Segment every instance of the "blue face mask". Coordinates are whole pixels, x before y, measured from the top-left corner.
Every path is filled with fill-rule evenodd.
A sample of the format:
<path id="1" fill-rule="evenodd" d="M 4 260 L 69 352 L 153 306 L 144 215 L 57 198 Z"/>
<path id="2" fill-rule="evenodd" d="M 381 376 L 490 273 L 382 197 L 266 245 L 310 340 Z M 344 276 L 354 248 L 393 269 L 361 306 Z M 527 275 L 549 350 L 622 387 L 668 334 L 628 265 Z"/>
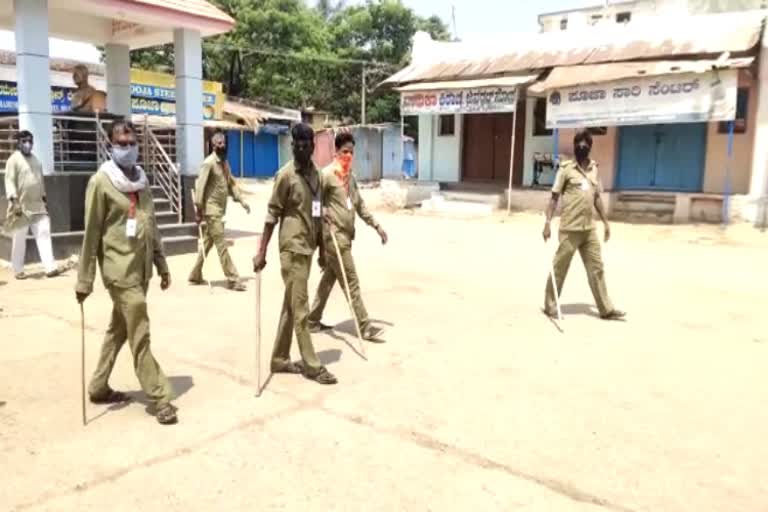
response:
<path id="1" fill-rule="evenodd" d="M 126 169 L 132 169 L 137 164 L 139 150 L 137 145 L 133 145 L 127 147 L 113 146 L 111 151 L 112 159 L 119 168 Z"/>

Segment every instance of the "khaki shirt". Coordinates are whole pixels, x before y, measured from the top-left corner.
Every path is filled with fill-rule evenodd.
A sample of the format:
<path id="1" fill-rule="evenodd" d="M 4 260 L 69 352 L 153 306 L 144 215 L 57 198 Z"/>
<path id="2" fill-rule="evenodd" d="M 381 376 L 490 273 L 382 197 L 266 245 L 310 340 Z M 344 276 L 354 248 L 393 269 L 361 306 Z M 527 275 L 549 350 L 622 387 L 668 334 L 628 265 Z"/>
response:
<path id="1" fill-rule="evenodd" d="M 357 213 L 367 225 L 378 228 L 378 224 L 366 206 L 358 187 L 354 174 L 350 171 L 348 187 L 346 187 L 341 178 L 336 175 L 337 165 L 335 162 L 321 171 L 323 187 L 323 206 L 327 208 L 333 224 L 339 229 L 339 233 L 350 241 L 354 240 L 355 234 L 355 218 Z"/>
<path id="2" fill-rule="evenodd" d="M 207 216 L 225 216 L 228 196 L 232 196 L 237 202 L 243 202 L 240 190 L 230 171 L 228 163 L 224 160 L 220 159 L 216 153 L 212 153 L 205 159 L 195 184 L 195 203 L 198 211 Z"/>
<path id="3" fill-rule="evenodd" d="M 6 198 L 15 198 L 22 209 L 23 217 L 13 218 L 10 209 L 10 200 L 7 220 L 9 229 L 17 229 L 26 226 L 36 217 L 48 214 L 44 199 L 46 195 L 44 179 L 41 162 L 33 155 L 25 156 L 17 149 L 6 162 L 5 177 Z"/>
<path id="4" fill-rule="evenodd" d="M 322 202 L 322 183 L 320 174 L 313 162 L 307 172 L 310 176 L 314 175 L 317 188 L 314 195 L 309 183 L 312 179 L 297 170 L 294 162 L 290 162 L 278 171 L 274 185 L 272 195 L 269 201 L 266 222 L 272 224 L 280 222 L 279 237 L 279 251 L 306 255 L 312 255 L 319 242 L 322 226 L 321 217 L 315 219 L 312 215 L 312 204 L 314 200 Z"/>
<path id="5" fill-rule="evenodd" d="M 585 172 L 575 160 L 564 160 L 560 166 L 551 191 L 562 195 L 561 208 L 560 231 L 587 231 L 595 228 L 594 215 L 594 205 L 596 198 L 603 190 L 598 175 L 597 164 L 591 160 Z"/>
<path id="6" fill-rule="evenodd" d="M 86 193 L 85 212 L 85 230 L 79 265 L 76 291 L 84 293 L 92 292 L 98 262 L 105 287 L 126 288 L 145 284 L 151 279 L 153 262 L 161 276 L 169 272 L 164 252 L 160 233 L 156 221 L 152 193 L 148 187 L 138 193 L 135 216 L 137 224 L 135 237 L 127 237 L 126 227 L 130 206 L 130 195 L 117 190 L 104 172 L 97 172 L 89 181 Z"/>

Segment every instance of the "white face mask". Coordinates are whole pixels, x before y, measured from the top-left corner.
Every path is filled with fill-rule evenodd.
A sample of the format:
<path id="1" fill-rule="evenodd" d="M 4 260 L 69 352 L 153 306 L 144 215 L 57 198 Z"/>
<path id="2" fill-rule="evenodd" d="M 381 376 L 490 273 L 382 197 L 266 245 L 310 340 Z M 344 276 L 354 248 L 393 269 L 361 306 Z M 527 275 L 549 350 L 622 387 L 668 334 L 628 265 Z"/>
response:
<path id="1" fill-rule="evenodd" d="M 22 142 L 20 145 L 20 151 L 25 155 L 30 155 L 32 151 L 33 143 L 31 142 Z"/>
<path id="2" fill-rule="evenodd" d="M 126 148 L 118 146 L 113 146 L 111 152 L 113 161 L 122 169 L 132 169 L 137 164 L 139 150 L 137 144 Z"/>

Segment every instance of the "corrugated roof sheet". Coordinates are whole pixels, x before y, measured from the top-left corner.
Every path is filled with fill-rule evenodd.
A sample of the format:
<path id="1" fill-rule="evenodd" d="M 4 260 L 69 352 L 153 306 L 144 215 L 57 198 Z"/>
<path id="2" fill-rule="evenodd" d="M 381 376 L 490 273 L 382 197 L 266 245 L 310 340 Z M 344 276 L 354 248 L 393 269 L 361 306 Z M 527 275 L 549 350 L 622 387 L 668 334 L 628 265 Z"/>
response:
<path id="1" fill-rule="evenodd" d="M 402 92 L 455 89 L 477 88 L 492 87 L 512 87 L 532 82 L 538 78 L 538 73 L 531 75 L 524 75 L 500 77 L 487 79 L 482 79 L 455 81 L 429 82 L 422 82 L 411 84 L 396 89 Z"/>
<path id="2" fill-rule="evenodd" d="M 730 59 L 722 61 L 708 59 L 700 60 L 668 61 L 625 62 L 575 66 L 555 67 L 546 79 L 529 87 L 529 92 L 536 94 L 552 89 L 584 84 L 605 82 L 641 76 L 654 76 L 685 73 L 700 73 L 711 70 L 714 64 L 718 64 L 718 68 L 742 68 L 750 66 L 754 61 L 753 56 L 744 58 Z"/>
<path id="3" fill-rule="evenodd" d="M 760 11 L 742 12 L 679 17 L 659 17 L 639 20 L 626 24 L 590 27 L 584 29 L 530 34 L 512 34 L 501 44 L 494 46 L 486 42 L 466 43 L 433 42 L 430 46 L 431 58 L 423 58 L 385 80 L 383 86 L 430 80 L 452 80 L 471 77 L 489 77 L 516 72 L 538 70 L 550 67 L 625 61 L 644 59 L 720 53 L 727 51 L 738 53 L 752 51 L 760 40 L 765 13 Z"/>
<path id="4" fill-rule="evenodd" d="M 217 21 L 228 23 L 234 25 L 235 21 L 226 13 L 206 0 L 122 0 L 137 4 L 141 4 L 161 8 Z"/>
<path id="5" fill-rule="evenodd" d="M 269 119 L 293 122 L 301 122 L 301 114 L 298 110 L 294 110 L 249 102 L 244 104 L 244 100 L 234 98 L 230 98 L 223 106 L 223 113 L 242 119 L 249 127 L 254 128 L 264 121 Z"/>

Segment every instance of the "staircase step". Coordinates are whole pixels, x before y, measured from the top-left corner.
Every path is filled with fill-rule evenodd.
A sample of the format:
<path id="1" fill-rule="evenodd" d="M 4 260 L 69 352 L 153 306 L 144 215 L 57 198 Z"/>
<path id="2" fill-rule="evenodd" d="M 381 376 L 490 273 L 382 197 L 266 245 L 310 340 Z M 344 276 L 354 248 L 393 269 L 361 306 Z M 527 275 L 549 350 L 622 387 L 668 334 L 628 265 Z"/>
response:
<path id="1" fill-rule="evenodd" d="M 674 224 L 674 212 L 648 211 L 629 211 L 613 210 L 608 217 L 612 220 L 629 223 L 646 224 Z"/>
<path id="2" fill-rule="evenodd" d="M 171 211 L 172 207 L 170 200 L 163 198 L 155 198 L 153 200 L 155 212 L 158 213 Z"/>
<path id="3" fill-rule="evenodd" d="M 446 201 L 452 201 L 489 205 L 495 208 L 500 208 L 504 200 L 503 193 L 478 192 L 456 191 L 443 191 L 439 193 Z"/>
<path id="4" fill-rule="evenodd" d="M 662 213 L 674 213 L 675 208 L 675 204 L 638 201 L 620 201 L 615 204 L 614 209 L 616 211 L 621 211 L 631 213 L 655 212 Z"/>
<path id="5" fill-rule="evenodd" d="M 168 237 L 187 236 L 191 236 L 198 237 L 198 231 L 197 224 L 193 223 L 184 223 L 180 224 L 176 223 L 168 224 L 159 225 L 159 229 L 164 240 Z"/>
<path id="6" fill-rule="evenodd" d="M 156 217 L 158 225 L 174 224 L 178 223 L 178 213 L 171 211 L 166 212 L 156 212 Z"/>
<path id="7" fill-rule="evenodd" d="M 167 197 L 161 186 L 157 185 L 152 185 L 150 187 L 153 197 L 157 199 L 167 199 Z"/>
<path id="8" fill-rule="evenodd" d="M 670 204 L 674 205 L 676 202 L 676 198 L 674 195 L 658 194 L 630 193 L 620 193 L 618 197 L 618 201 L 623 202 L 644 202 L 661 204 L 662 203 Z"/>
<path id="9" fill-rule="evenodd" d="M 174 236 L 165 238 L 163 238 L 163 245 L 166 256 L 194 253 L 198 251 L 198 239 L 194 236 Z"/>

